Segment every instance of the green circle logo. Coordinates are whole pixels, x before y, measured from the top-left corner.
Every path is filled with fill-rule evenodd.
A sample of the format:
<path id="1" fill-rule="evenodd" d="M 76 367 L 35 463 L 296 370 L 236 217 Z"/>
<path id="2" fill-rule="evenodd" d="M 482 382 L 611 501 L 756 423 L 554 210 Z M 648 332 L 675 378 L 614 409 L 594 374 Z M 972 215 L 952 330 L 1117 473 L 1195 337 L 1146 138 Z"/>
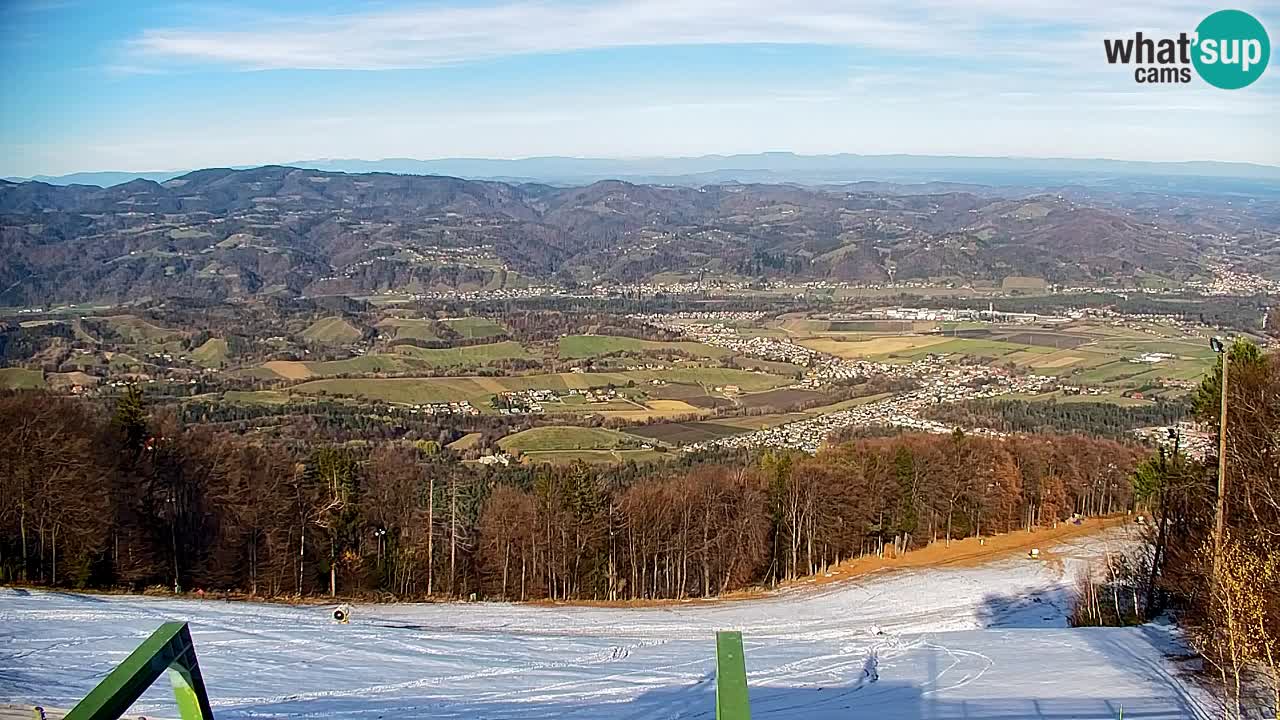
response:
<path id="1" fill-rule="evenodd" d="M 1209 15 L 1198 25 L 1196 45 L 1192 59 L 1198 74 L 1208 83 L 1221 89 L 1238 89 L 1250 85 L 1262 75 L 1268 63 L 1270 52 L 1269 38 L 1263 25 L 1250 14 L 1237 10 L 1222 10 Z"/>

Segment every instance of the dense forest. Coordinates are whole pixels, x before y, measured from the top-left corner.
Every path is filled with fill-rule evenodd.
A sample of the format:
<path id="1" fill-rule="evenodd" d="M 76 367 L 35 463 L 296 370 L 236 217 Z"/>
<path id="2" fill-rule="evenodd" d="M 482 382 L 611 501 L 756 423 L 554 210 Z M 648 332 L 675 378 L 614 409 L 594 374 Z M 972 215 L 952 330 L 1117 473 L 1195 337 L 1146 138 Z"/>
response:
<path id="1" fill-rule="evenodd" d="M 1073 402 L 1067 403 L 996 399 L 984 399 L 935 406 L 926 413 L 930 419 L 965 427 L 982 427 L 1008 432 L 1062 432 L 1081 431 L 1094 435 L 1119 439 L 1135 428 L 1170 425 L 1183 419 L 1188 411 L 1183 403 L 1160 400 L 1153 404 L 1127 407 L 1105 402 Z"/>
<path id="2" fill-rule="evenodd" d="M 709 595 L 811 574 L 848 557 L 1062 521 L 1076 513 L 1090 515 L 1126 510 L 1132 503 L 1131 471 L 1144 454 L 1139 448 L 1081 436 L 1029 435 L 1003 440 L 964 436 L 905 435 L 852 441 L 810 456 L 785 451 L 686 461 L 650 467 L 524 466 L 498 470 L 467 466 L 433 441 L 327 444 L 255 440 L 193 424 L 166 410 L 151 411 L 140 392 L 134 389 L 110 405 L 31 392 L 0 395 L 0 580 L 84 588 L 170 588 L 251 593 L 260 596 L 317 595 L 412 598 L 425 596 L 581 599 L 678 598 Z"/>
<path id="3" fill-rule="evenodd" d="M 1056 314 L 1079 308 L 1108 308 L 1115 312 L 1127 315 L 1173 315 L 1182 317 L 1188 321 L 1256 333 L 1262 329 L 1262 319 L 1274 299 L 1265 295 L 1245 296 L 1151 296 L 1144 294 L 1095 293 L 1085 293 L 1001 298 L 993 301 L 981 298 L 920 298 L 912 300 L 912 304 L 930 307 L 958 307 L 980 310 L 987 308 L 989 302 L 993 302 L 996 311 Z"/>

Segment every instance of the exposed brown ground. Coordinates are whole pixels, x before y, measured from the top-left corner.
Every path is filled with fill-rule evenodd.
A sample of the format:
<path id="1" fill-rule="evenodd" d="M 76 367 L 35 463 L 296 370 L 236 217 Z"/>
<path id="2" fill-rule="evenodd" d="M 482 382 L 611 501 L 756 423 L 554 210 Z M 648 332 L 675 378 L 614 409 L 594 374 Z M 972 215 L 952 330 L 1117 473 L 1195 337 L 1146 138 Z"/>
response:
<path id="1" fill-rule="evenodd" d="M 283 361 L 277 360 L 263 363 L 264 368 L 284 378 L 292 380 L 303 380 L 313 377 L 313 373 L 309 370 L 304 362 L 298 361 Z"/>
<path id="2" fill-rule="evenodd" d="M 1111 527 L 1132 522 L 1130 515 L 1085 519 L 1081 525 L 1060 522 L 1056 528 L 1043 528 L 1030 532 L 1022 530 L 992 537 L 953 540 L 949 545 L 943 542 L 937 542 L 923 548 L 908 552 L 897 558 L 864 557 L 843 562 L 826 573 L 797 581 L 798 584 L 822 584 L 834 582 L 885 569 L 948 566 L 972 567 L 1009 556 L 1026 554 L 1033 548 L 1040 548 L 1042 561 L 1049 559 L 1048 549 L 1066 539 L 1090 535 Z"/>
<path id="3" fill-rule="evenodd" d="M 843 342 L 831 339 L 816 338 L 800 340 L 799 344 L 814 350 L 847 359 L 858 359 L 874 355 L 879 355 L 932 346 L 946 342 L 953 338 L 942 336 L 890 336 L 854 342 Z"/>

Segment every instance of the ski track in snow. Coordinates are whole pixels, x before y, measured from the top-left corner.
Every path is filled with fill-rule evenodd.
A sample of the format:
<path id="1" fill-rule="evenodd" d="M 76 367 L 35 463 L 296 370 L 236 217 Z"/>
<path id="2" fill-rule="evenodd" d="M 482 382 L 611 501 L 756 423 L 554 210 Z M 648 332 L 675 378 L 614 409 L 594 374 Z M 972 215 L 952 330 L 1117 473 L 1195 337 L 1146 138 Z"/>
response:
<path id="1" fill-rule="evenodd" d="M 218 718 L 601 718 L 714 718 L 715 630 L 743 630 L 754 718 L 814 719 L 863 717 L 885 719 L 1114 718 L 1122 707 L 1126 716 L 1157 720 L 1203 716 L 1199 694 L 1186 686 L 1162 651 L 1178 644 L 1168 627 L 1068 629 L 1069 587 L 1078 568 L 1132 531 L 1124 527 L 1093 538 L 1076 539 L 1054 548 L 1052 563 L 1010 558 L 975 568 L 950 567 L 879 572 L 853 581 L 789 588 L 752 601 L 694 602 L 630 609 L 476 603 L 356 606 L 351 625 L 332 624 L 327 608 L 106 596 L 0 589 L 0 701 L 70 707 L 164 619 L 189 620 L 203 671 Z M 149 690 L 133 711 L 177 716 L 164 682 Z"/>

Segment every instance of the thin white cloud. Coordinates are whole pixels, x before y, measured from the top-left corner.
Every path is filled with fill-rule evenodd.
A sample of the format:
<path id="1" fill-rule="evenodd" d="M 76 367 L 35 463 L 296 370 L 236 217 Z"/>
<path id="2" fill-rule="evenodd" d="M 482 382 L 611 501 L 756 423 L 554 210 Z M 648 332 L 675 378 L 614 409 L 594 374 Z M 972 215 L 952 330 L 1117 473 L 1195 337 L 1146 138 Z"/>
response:
<path id="1" fill-rule="evenodd" d="M 257 22 L 240 22 L 234 27 L 150 28 L 132 40 L 129 47 L 142 58 L 219 64 L 241 69 L 394 69 L 431 67 L 510 56 L 628 47 L 727 44 L 806 44 L 861 47 L 932 56 L 1021 48 L 1031 52 L 1046 39 L 1039 34 L 1047 28 L 1110 30 L 1169 28 L 1190 29 L 1204 13 L 1203 6 L 1180 0 L 1158 6 L 1136 0 L 1052 0 L 1043 3 L 1020 0 L 873 0 L 853 3 L 848 0 L 611 0 L 589 3 L 582 0 L 518 0 L 477 5 L 371 10 L 334 15 L 264 16 Z"/>
<path id="2" fill-rule="evenodd" d="M 148 29 L 132 41 L 131 48 L 142 57 L 219 63 L 246 69 L 391 69 L 428 67 L 509 56 L 625 47 L 755 43 L 853 45 L 909 51 L 926 51 L 940 40 L 938 33 L 902 13 L 853 11 L 848 4 L 829 0 L 800 0 L 784 4 L 761 0 L 728 3 L 723 0 L 613 0 L 605 3 L 525 2 L 462 7 L 442 7 L 267 20 L 254 29 Z"/>

